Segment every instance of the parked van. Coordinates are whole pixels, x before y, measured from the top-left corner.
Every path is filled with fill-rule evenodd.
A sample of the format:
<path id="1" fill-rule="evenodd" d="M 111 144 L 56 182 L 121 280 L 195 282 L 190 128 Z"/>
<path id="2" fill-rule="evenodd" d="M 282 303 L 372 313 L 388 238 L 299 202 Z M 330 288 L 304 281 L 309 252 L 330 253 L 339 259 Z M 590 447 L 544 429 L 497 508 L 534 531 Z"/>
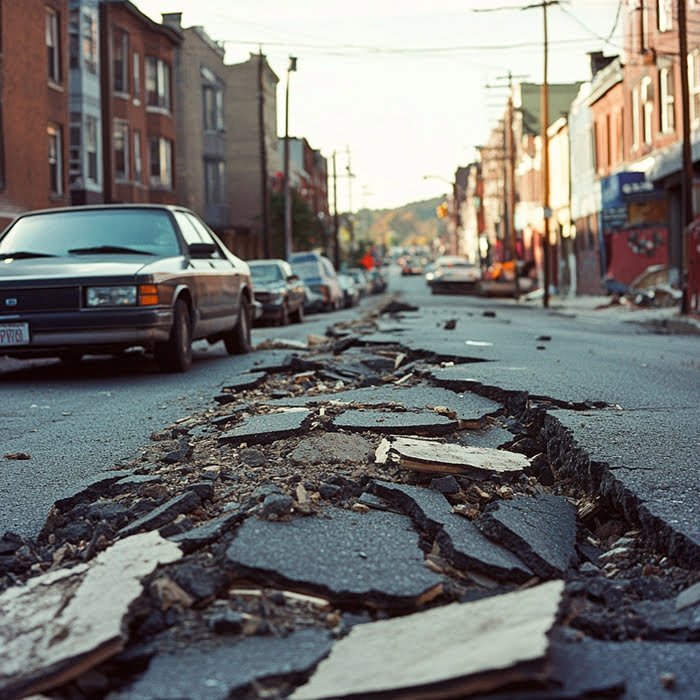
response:
<path id="1" fill-rule="evenodd" d="M 312 312 L 337 310 L 343 306 L 343 295 L 338 281 L 336 272 L 330 260 L 316 251 L 291 253 L 289 261 L 295 274 L 303 280 L 310 292 L 305 311 Z"/>

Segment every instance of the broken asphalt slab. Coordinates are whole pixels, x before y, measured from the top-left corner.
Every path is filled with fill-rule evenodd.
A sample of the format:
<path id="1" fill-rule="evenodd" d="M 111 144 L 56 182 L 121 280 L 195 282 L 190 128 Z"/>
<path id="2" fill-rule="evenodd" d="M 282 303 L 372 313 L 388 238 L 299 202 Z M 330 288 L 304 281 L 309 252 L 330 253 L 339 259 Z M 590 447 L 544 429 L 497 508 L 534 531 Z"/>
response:
<path id="1" fill-rule="evenodd" d="M 0 595 L 0 694 L 3 700 L 39 692 L 69 681 L 122 650 L 128 638 L 124 623 L 130 606 L 142 592 L 141 580 L 160 565 L 176 561 L 183 555 L 179 547 L 153 532 L 123 539 L 101 553 L 88 564 L 81 564 L 69 569 L 61 569 L 30 579 L 26 584 L 9 589 Z"/>
<path id="2" fill-rule="evenodd" d="M 585 413 L 561 410 L 553 411 L 548 416 L 544 430 L 550 460 L 561 477 L 573 477 L 588 489 L 602 493 L 634 523 L 638 524 L 653 545 L 670 554 L 687 566 L 700 567 L 700 523 L 697 494 L 700 490 L 700 447 L 697 409 L 684 410 L 628 411 L 590 411 Z"/>
<path id="3" fill-rule="evenodd" d="M 310 465 L 347 463 L 350 464 L 367 464 L 374 460 L 374 446 L 371 442 L 360 436 L 333 432 L 325 432 L 321 435 L 313 435 L 299 441 L 289 457 L 292 463 L 299 465 Z"/>
<path id="4" fill-rule="evenodd" d="M 565 497 L 548 494 L 538 494 L 534 496 L 520 496 L 490 504 L 485 511 L 475 522 L 484 534 L 515 553 L 540 577 L 551 578 L 562 576 L 576 560 L 576 509 Z"/>
<path id="5" fill-rule="evenodd" d="M 321 662 L 307 684 L 297 689 L 291 696 L 293 700 L 319 700 L 326 698 L 466 697 L 472 694 L 488 692 L 513 682 L 540 680 L 546 677 L 546 655 L 549 644 L 548 633 L 554 624 L 563 591 L 563 581 L 553 581 L 530 589 L 488 598 L 469 603 L 456 603 L 401 617 L 355 626 L 346 637 L 335 643 L 328 658 Z"/>
<path id="6" fill-rule="evenodd" d="M 401 466 L 410 469 L 432 473 L 449 473 L 461 475 L 475 479 L 515 476 L 519 476 L 530 464 L 528 458 L 521 454 L 502 450 L 469 446 L 410 437 L 392 437 L 382 441 L 377 450 L 377 462 L 384 463 L 391 457 L 396 457 Z"/>
<path id="7" fill-rule="evenodd" d="M 478 427 L 489 416 L 496 414 L 502 407 L 499 403 L 470 392 L 459 393 L 442 388 L 422 384 L 411 386 L 383 384 L 383 385 L 316 395 L 310 395 L 267 401 L 266 406 L 313 406 L 328 403 L 344 403 L 368 407 L 375 407 L 397 405 L 403 406 L 407 410 L 424 410 L 445 407 L 454 413 L 455 419 L 473 424 L 467 427 Z"/>
<path id="8" fill-rule="evenodd" d="M 147 669 L 136 681 L 109 695 L 109 700 L 162 700 L 166 698 L 195 698 L 199 700 L 225 700 L 237 692 L 243 692 L 253 681 L 282 676 L 296 676 L 309 673 L 330 650 L 332 643 L 327 631 L 316 629 L 301 629 L 285 637 L 265 636 L 247 637 L 239 640 L 223 639 L 198 649 L 190 648 L 180 652 L 161 654 L 152 659 Z"/>
<path id="9" fill-rule="evenodd" d="M 328 508 L 324 517 L 297 518 L 287 522 L 273 522 L 250 518 L 241 526 L 226 553 L 226 560 L 234 574 L 261 584 L 283 585 L 287 589 L 319 595 L 340 603 L 399 608 L 413 608 L 440 594 L 443 580 L 425 566 L 423 553 L 419 547 L 419 536 L 412 528 L 408 518 L 390 513 L 373 511 L 364 514 L 338 508 Z"/>
<path id="10" fill-rule="evenodd" d="M 334 428 L 351 432 L 373 432 L 381 434 L 390 433 L 420 435 L 444 435 L 455 431 L 459 426 L 459 422 L 433 412 L 391 411 L 350 409 L 333 418 L 331 422 Z"/>
<path id="11" fill-rule="evenodd" d="M 297 434 L 303 430 L 305 422 L 310 416 L 312 412 L 305 410 L 294 410 L 268 414 L 260 414 L 245 419 L 237 426 L 221 434 L 218 438 L 219 444 L 225 444 L 238 445 L 242 443 L 252 444 L 268 444 L 277 440 L 290 437 Z"/>
<path id="12" fill-rule="evenodd" d="M 372 481 L 369 488 L 370 492 L 403 511 L 416 522 L 419 528 L 437 541 L 442 555 L 452 566 L 465 572 L 473 571 L 501 581 L 524 582 L 533 576 L 532 572 L 516 555 L 485 537 L 470 520 L 453 512 L 450 504 L 442 494 L 436 491 L 420 487 L 382 481 Z"/>

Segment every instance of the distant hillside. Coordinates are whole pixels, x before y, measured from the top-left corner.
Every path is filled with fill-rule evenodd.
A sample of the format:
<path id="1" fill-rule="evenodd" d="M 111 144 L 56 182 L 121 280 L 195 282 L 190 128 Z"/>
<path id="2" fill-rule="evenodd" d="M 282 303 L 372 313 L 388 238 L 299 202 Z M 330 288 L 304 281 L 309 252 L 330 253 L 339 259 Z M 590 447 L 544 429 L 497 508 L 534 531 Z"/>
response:
<path id="1" fill-rule="evenodd" d="M 435 239 L 444 226 L 443 222 L 437 218 L 436 207 L 443 201 L 442 197 L 428 200 L 410 203 L 395 209 L 373 210 L 362 210 L 356 213 L 356 219 L 360 226 L 363 236 L 374 242 L 390 245 L 429 245 L 431 241 Z"/>

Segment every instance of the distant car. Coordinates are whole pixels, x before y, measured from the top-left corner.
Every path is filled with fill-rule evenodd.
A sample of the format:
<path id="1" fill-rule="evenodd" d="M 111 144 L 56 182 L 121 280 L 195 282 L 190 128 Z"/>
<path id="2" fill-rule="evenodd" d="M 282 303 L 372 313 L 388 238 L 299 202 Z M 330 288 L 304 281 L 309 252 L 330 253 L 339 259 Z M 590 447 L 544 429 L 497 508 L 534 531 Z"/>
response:
<path id="1" fill-rule="evenodd" d="M 435 262 L 430 262 L 425 266 L 424 271 L 424 277 L 427 285 L 431 285 L 432 283 L 437 265 Z"/>
<path id="2" fill-rule="evenodd" d="M 371 281 L 367 272 L 364 268 L 357 267 L 347 269 L 347 273 L 354 279 L 356 287 L 357 287 L 361 297 L 370 294 L 372 291 L 372 286 Z"/>
<path id="3" fill-rule="evenodd" d="M 309 312 L 318 311 L 329 311 L 341 308 L 343 301 L 343 295 L 337 278 L 337 274 L 330 260 L 318 252 L 309 251 L 292 253 L 289 260 L 293 271 L 302 279 L 312 294 L 308 301 L 305 310 Z"/>
<path id="4" fill-rule="evenodd" d="M 419 275 L 423 274 L 424 264 L 418 259 L 410 257 L 406 259 L 402 265 L 401 274 L 404 276 Z"/>
<path id="5" fill-rule="evenodd" d="M 371 289 L 371 293 L 375 294 L 382 293 L 387 290 L 388 284 L 385 275 L 381 269 L 375 267 L 368 271 L 368 275 L 370 279 Z"/>
<path id="6" fill-rule="evenodd" d="M 430 286 L 433 294 L 450 293 L 473 293 L 478 291 L 481 278 L 480 268 L 463 256 L 442 256 L 436 260 L 436 266 Z"/>
<path id="7" fill-rule="evenodd" d="M 251 349 L 250 327 L 257 308 L 248 265 L 229 251 L 214 234 L 192 211 L 178 206 L 125 204 L 85 206 L 32 211 L 18 216 L 0 236 L 0 353 L 19 358 L 56 357 L 73 364 L 87 354 L 114 354 L 136 346 L 153 353 L 162 370 L 182 373 L 192 365 L 192 341 L 204 337 L 211 343 L 223 340 L 228 353 L 248 353 Z"/>
<path id="8" fill-rule="evenodd" d="M 338 276 L 339 283 L 343 294 L 343 304 L 344 308 L 351 308 L 357 305 L 360 299 L 360 293 L 352 276 L 348 274 L 341 273 Z"/>
<path id="9" fill-rule="evenodd" d="M 304 318 L 305 286 L 286 261 L 279 259 L 260 259 L 248 261 L 254 286 L 255 299 L 261 303 L 262 307 L 261 321 L 273 322 L 285 327 L 291 320 L 300 324 Z"/>

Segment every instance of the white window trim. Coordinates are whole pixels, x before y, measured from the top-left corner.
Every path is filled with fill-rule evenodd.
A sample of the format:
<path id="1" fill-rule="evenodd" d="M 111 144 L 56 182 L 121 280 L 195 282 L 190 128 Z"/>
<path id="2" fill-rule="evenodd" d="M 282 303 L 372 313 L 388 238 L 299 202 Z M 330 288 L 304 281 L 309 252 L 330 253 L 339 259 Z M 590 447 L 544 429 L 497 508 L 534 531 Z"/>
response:
<path id="1" fill-rule="evenodd" d="M 648 76 L 644 76 L 640 83 L 640 99 L 642 110 L 642 137 L 644 145 L 651 146 L 653 139 L 653 106 L 652 92 L 653 84 L 652 79 Z"/>
<path id="2" fill-rule="evenodd" d="M 673 13 L 672 9 L 673 5 L 672 0 L 657 0 L 657 24 L 659 32 L 667 32 L 672 30 L 673 26 Z"/>
<path id="3" fill-rule="evenodd" d="M 116 182 L 126 182 L 129 180 L 130 164 L 130 141 L 129 124 L 125 120 L 119 119 L 115 119 L 113 123 L 113 134 L 117 131 L 117 127 L 123 130 L 124 138 L 124 172 L 118 172 L 116 168 L 116 159 L 115 155 L 116 151 L 114 137 L 112 147 L 114 163 L 114 178 Z"/>
<path id="4" fill-rule="evenodd" d="M 632 92 L 632 148 L 636 150 L 640 147 L 641 143 L 640 112 L 640 98 L 639 87 L 633 87 Z"/>
<path id="5" fill-rule="evenodd" d="M 673 90 L 673 81 L 674 77 L 673 70 L 669 68 L 660 68 L 659 73 L 660 96 L 659 103 L 661 122 L 660 124 L 662 133 L 666 134 L 675 132 L 675 96 Z M 670 84 L 671 91 L 668 90 Z"/>
<path id="6" fill-rule="evenodd" d="M 59 22 L 58 12 L 51 8 L 46 7 L 46 24 L 45 28 L 46 40 L 46 45 L 53 55 L 53 72 L 50 65 L 48 67 L 48 80 L 59 85 L 61 81 L 61 60 Z"/>
<path id="7" fill-rule="evenodd" d="M 47 134 L 49 138 L 49 166 L 51 167 L 53 160 L 51 149 L 51 145 L 55 142 L 55 159 L 56 183 L 49 182 L 51 196 L 61 196 L 64 194 L 63 177 L 63 161 L 62 138 L 62 132 L 60 127 L 56 125 L 49 125 L 47 129 Z"/>
<path id="8" fill-rule="evenodd" d="M 688 54 L 688 69 L 690 102 L 690 111 L 691 125 L 694 129 L 700 126 L 700 49 L 696 49 Z M 696 4 L 700 5 L 700 0 L 696 0 Z"/>

